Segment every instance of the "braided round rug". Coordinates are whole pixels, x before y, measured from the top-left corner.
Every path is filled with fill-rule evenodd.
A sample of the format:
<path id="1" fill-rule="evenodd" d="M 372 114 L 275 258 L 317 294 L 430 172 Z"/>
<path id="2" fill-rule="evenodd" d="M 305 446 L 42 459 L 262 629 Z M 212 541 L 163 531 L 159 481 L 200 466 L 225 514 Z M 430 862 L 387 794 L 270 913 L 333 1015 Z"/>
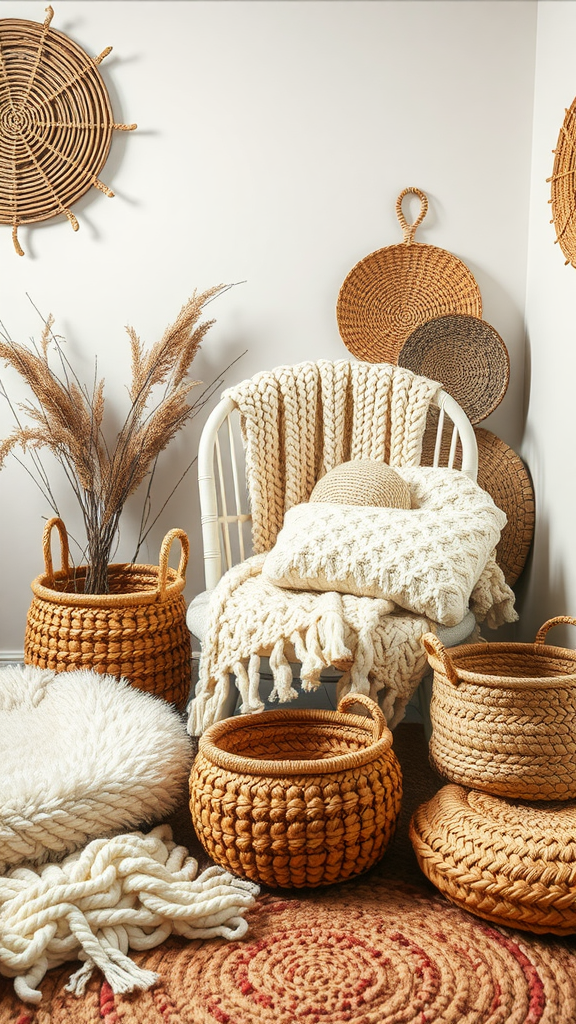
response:
<path id="1" fill-rule="evenodd" d="M 43 1002 L 37 1007 L 23 1006 L 13 995 L 9 981 L 0 984 L 0 1024 L 180 1024 L 356 1024 L 568 1024 L 576 1021 L 576 952 L 564 941 L 535 939 L 482 922 L 447 902 L 443 897 L 409 886 L 376 880 L 323 892 L 319 897 L 289 899 L 265 896 L 249 914 L 251 928 L 245 940 L 184 943 L 174 939 L 149 952 L 134 955 L 138 963 L 159 973 L 161 980 L 154 988 L 137 995 L 113 995 L 108 985 L 95 977 L 82 1000 L 64 992 L 71 965 L 50 972 L 42 984 Z"/>

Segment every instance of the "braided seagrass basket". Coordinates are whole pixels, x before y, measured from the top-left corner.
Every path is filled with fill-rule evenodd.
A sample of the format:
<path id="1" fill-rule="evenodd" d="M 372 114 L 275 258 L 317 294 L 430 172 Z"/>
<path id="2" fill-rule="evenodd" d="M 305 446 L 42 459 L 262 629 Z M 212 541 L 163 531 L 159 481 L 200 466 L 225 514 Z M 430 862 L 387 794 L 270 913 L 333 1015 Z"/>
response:
<path id="1" fill-rule="evenodd" d="M 465 910 L 498 924 L 533 932 L 566 935 L 576 932 L 576 889 L 574 885 L 576 866 L 576 810 L 573 804 L 553 802 L 539 805 L 511 801 L 454 785 L 445 785 L 432 799 L 418 807 L 411 820 L 409 834 L 420 868 L 429 880 L 451 901 Z"/>
<path id="2" fill-rule="evenodd" d="M 212 860 L 235 874 L 270 887 L 312 887 L 344 881 L 369 869 L 383 854 L 393 835 L 401 805 L 402 781 L 400 766 L 391 748 L 392 737 L 379 706 L 367 696 L 352 692 L 341 699 L 337 711 L 282 709 L 226 719 L 213 725 L 202 735 L 190 779 L 190 806 L 196 834 Z M 371 717 L 343 713 L 358 702 L 370 710 Z"/>
<path id="3" fill-rule="evenodd" d="M 576 618 L 559 616 L 545 622 L 538 632 L 534 643 L 479 643 L 458 646 L 447 650 L 434 634 L 428 632 L 422 639 L 434 676 L 430 712 L 432 731 L 429 749 L 431 763 L 442 776 L 452 782 L 500 796 L 530 800 L 567 800 L 576 798 L 576 651 L 545 645 L 544 641 L 550 628 L 559 623 L 576 624 Z"/>
<path id="4" fill-rule="evenodd" d="M 43 540 L 45 571 L 32 582 L 33 599 L 28 612 L 24 646 L 24 663 L 60 672 L 86 668 L 102 674 L 127 678 L 133 686 L 159 696 L 181 708 L 188 697 L 191 681 L 190 635 L 185 622 L 186 607 L 183 595 L 189 550 L 188 536 L 180 529 L 171 529 L 162 542 L 158 566 L 139 564 L 111 564 L 108 568 L 110 593 L 103 595 L 84 595 L 83 590 L 87 567 L 70 568 L 67 531 L 62 520 L 54 516 L 45 526 Z M 60 535 L 62 568 L 54 572 L 50 547 L 51 533 L 54 526 Z M 180 540 L 181 554 L 178 570 L 167 565 L 171 546 L 175 539 Z"/>

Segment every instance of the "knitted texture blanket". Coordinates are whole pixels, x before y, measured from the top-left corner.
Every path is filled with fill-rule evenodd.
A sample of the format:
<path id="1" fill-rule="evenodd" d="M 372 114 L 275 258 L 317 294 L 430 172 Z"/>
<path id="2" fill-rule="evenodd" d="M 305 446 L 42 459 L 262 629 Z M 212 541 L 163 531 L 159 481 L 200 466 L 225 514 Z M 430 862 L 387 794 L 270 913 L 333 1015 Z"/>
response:
<path id="1" fill-rule="evenodd" d="M 331 665 L 344 672 L 337 684 L 337 699 L 351 690 L 367 694 L 379 703 L 391 729 L 403 719 L 406 706 L 428 667 L 420 639 L 427 628 L 435 632 L 436 624 L 422 615 L 395 612 L 392 601 L 332 592 L 317 593 L 281 588 L 261 576 L 266 554 L 251 557 L 228 571 L 211 594 L 208 630 L 204 640 L 198 683 L 189 711 L 188 732 L 196 736 L 222 717 L 233 673 L 242 699 L 241 714 L 261 711 L 264 706 L 259 693 L 261 655 L 268 657 L 275 684 L 269 699 L 285 702 L 296 698 L 291 662 L 301 661 L 300 677 L 304 691 L 319 686 L 321 670 Z M 512 596 L 492 553 L 471 595 L 470 607 L 480 622 L 486 617 L 491 626 L 516 619 Z"/>
<path id="2" fill-rule="evenodd" d="M 419 465 L 429 404 L 442 385 L 396 365 L 320 360 L 265 371 L 225 391 L 223 395 L 233 398 L 239 409 L 246 456 L 246 469 L 252 518 L 253 553 L 260 553 L 271 548 L 283 523 L 285 512 L 294 505 L 308 500 L 317 480 L 340 463 L 354 459 L 371 459 L 387 462 L 391 467 Z"/>
<path id="3" fill-rule="evenodd" d="M 227 939 L 240 939 L 249 928 L 243 913 L 254 904 L 259 890 L 255 884 L 240 880 L 218 867 L 209 867 L 197 877 L 198 865 L 185 848 L 174 844 L 169 826 L 163 824 L 146 835 L 135 831 L 109 839 L 97 839 L 59 864 L 48 864 L 35 870 L 27 865 L 12 869 L 0 879 L 0 974 L 14 979 L 15 993 L 23 1000 L 38 1004 L 43 996 L 37 986 L 49 969 L 70 960 L 83 959 L 83 965 L 71 978 L 66 990 L 82 996 L 95 967 L 101 970 L 114 993 L 123 993 L 150 988 L 159 976 L 138 966 L 127 954 L 129 949 L 144 950 L 157 946 L 173 933 L 193 940 L 221 936 Z"/>

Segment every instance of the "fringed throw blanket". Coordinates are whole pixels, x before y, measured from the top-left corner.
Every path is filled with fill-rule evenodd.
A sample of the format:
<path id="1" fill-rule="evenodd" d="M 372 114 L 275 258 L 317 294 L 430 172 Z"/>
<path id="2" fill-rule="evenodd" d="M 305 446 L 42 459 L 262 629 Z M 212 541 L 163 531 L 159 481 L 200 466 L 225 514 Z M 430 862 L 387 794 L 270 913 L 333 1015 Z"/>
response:
<path id="1" fill-rule="evenodd" d="M 389 600 L 332 592 L 318 593 L 285 589 L 268 582 L 261 574 L 266 555 L 257 555 L 232 568 L 221 580 L 211 596 L 208 631 L 205 637 L 196 694 L 190 706 L 188 731 L 197 736 L 222 716 L 233 672 L 242 700 L 241 713 L 257 712 L 264 708 L 259 692 L 261 655 L 269 657 L 274 683 L 270 699 L 285 702 L 296 698 L 290 662 L 301 661 L 300 677 L 304 691 L 319 686 L 321 670 L 331 665 L 344 672 L 337 685 L 337 699 L 351 690 L 367 694 L 379 703 L 391 729 L 403 718 L 407 704 L 428 667 L 420 639 L 427 630 L 435 631 L 438 625 L 425 617 L 396 610 Z M 480 622 L 486 618 L 492 627 L 515 620 L 514 595 L 506 585 L 492 551 L 485 568 L 471 594 L 470 607 Z"/>
<path id="2" fill-rule="evenodd" d="M 433 625 L 425 617 L 389 614 L 393 607 L 390 601 L 329 592 L 321 594 L 286 590 L 269 583 L 261 574 L 265 555 L 257 555 L 234 567 L 223 577 L 212 595 L 208 631 L 204 641 L 199 680 L 190 710 L 188 730 L 193 735 L 198 735 L 221 717 L 230 684 L 229 674 L 233 673 L 242 698 L 242 713 L 258 712 L 264 707 L 259 694 L 260 656 L 269 656 L 274 682 L 271 698 L 284 702 L 296 698 L 290 661 L 301 661 L 300 679 L 304 690 L 311 690 L 318 686 L 322 669 L 332 665 L 344 672 L 338 684 L 338 698 L 351 689 L 367 694 L 379 702 L 392 727 L 402 718 L 406 704 L 425 671 L 428 663 L 419 638 Z"/>
<path id="3" fill-rule="evenodd" d="M 456 515 L 451 554 L 458 571 L 460 594 L 449 593 L 444 576 L 432 581 L 431 592 L 419 607 L 405 600 L 409 613 L 400 611 L 398 576 L 387 567 L 388 581 L 395 575 L 395 587 L 367 596 L 342 585 L 330 591 L 325 578 L 321 586 L 312 586 L 307 568 L 295 582 L 280 572 L 280 586 L 262 574 L 268 551 L 270 560 L 287 511 L 304 512 L 315 482 L 326 472 L 348 459 L 371 458 L 399 467 L 418 467 L 429 404 L 440 385 L 394 365 L 322 361 L 266 372 L 228 392 L 240 408 L 253 522 L 254 556 L 227 572 L 212 595 L 196 694 L 190 709 L 188 730 L 196 736 L 222 716 L 233 672 L 242 698 L 243 714 L 263 709 L 259 693 L 260 656 L 269 656 L 274 682 L 271 698 L 284 702 L 295 698 L 290 661 L 301 661 L 301 680 L 305 691 L 318 686 L 322 669 L 331 665 L 344 671 L 338 685 L 338 697 L 351 690 L 368 694 L 378 701 L 391 727 L 395 727 L 428 666 L 419 640 L 426 630 L 435 628 L 429 607 L 447 608 L 452 617 L 458 607 L 463 618 L 468 602 L 480 621 L 487 617 L 491 626 L 515 619 L 514 597 L 496 563 L 494 550 L 506 518 L 480 488 L 461 473 L 450 470 L 446 500 L 452 513 L 460 500 L 463 516 Z M 407 475 L 423 520 L 419 551 L 413 551 L 419 532 L 409 537 L 412 571 L 421 576 L 445 566 L 441 548 L 447 537 L 434 538 L 434 523 L 424 508 L 422 480 L 428 480 L 428 494 L 438 497 L 440 480 L 433 476 L 444 471 L 413 469 Z M 330 532 L 324 537 L 316 531 L 310 565 L 320 548 L 330 548 Z M 294 563 L 299 571 L 309 554 L 302 550 Z M 334 543 L 353 548 L 339 533 Z M 410 517 L 412 511 L 378 510 Z M 367 543 L 364 552 L 365 564 L 374 545 Z M 353 513 L 349 506 L 341 506 L 340 516 Z M 322 570 L 336 562 L 329 553 Z M 473 497 L 477 501 L 473 511 L 466 507 Z"/>

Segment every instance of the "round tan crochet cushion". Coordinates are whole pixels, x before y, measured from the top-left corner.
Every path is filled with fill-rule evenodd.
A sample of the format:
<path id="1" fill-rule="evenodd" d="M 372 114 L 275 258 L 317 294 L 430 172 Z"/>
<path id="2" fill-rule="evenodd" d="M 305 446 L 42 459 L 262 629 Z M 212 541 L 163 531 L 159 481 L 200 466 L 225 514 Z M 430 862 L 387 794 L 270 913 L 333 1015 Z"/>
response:
<path id="1" fill-rule="evenodd" d="M 410 489 L 405 480 L 393 469 L 384 463 L 367 459 L 347 461 L 335 467 L 317 482 L 310 497 L 310 502 L 325 502 L 329 503 L 409 509 L 411 505 Z"/>

